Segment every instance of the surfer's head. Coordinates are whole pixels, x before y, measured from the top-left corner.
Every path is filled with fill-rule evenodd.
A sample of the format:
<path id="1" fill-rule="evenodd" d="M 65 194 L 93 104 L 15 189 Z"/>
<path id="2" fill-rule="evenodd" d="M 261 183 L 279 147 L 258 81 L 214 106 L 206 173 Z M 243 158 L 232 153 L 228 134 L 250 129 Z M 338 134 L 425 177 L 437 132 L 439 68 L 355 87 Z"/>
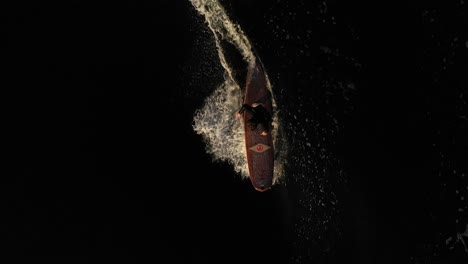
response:
<path id="1" fill-rule="evenodd" d="M 246 122 L 247 127 L 252 131 L 256 131 L 256 130 L 264 136 L 266 136 L 268 133 L 268 127 L 263 123 L 258 121 L 257 119 L 253 118 Z"/>
<path id="2" fill-rule="evenodd" d="M 267 131 L 267 127 L 262 123 L 258 123 L 257 125 L 257 129 L 258 128 L 260 132 L 265 132 Z"/>
<path id="3" fill-rule="evenodd" d="M 257 120 L 253 118 L 249 119 L 246 123 L 247 127 L 252 131 L 254 131 L 258 128 L 257 127 L 259 124 Z"/>

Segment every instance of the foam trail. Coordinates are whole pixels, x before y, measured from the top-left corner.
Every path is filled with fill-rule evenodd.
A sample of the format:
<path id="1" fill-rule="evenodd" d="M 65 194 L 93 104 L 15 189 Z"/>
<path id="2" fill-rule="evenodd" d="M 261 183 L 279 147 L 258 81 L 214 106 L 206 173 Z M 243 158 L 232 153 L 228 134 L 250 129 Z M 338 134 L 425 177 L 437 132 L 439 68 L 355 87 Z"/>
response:
<path id="1" fill-rule="evenodd" d="M 224 82 L 217 87 L 213 93 L 206 99 L 203 107 L 195 112 L 193 126 L 194 130 L 203 137 L 206 144 L 206 151 L 211 154 L 214 160 L 220 160 L 225 161 L 233 165 L 234 170 L 244 178 L 248 178 L 248 171 L 245 148 L 243 124 L 235 116 L 243 101 L 243 96 L 241 87 L 237 82 L 233 75 L 233 71 L 226 59 L 225 55 L 225 51 L 222 46 L 222 42 L 226 41 L 236 47 L 245 62 L 251 67 L 260 62 L 253 52 L 250 42 L 238 24 L 233 23 L 220 3 L 216 0 L 190 0 L 190 1 L 199 14 L 203 16 L 208 27 L 213 34 L 217 53 L 221 64 L 225 72 Z M 274 183 L 278 180 L 283 173 L 282 164 L 277 157 L 275 164 Z M 274 131 L 271 132 L 276 146 L 279 123 L 278 118 L 275 112 L 273 118 Z M 270 81 L 266 75 L 267 85 L 272 92 Z M 276 108 L 276 103 L 273 95 L 273 107 Z"/>
<path id="2" fill-rule="evenodd" d="M 251 64 L 255 63 L 255 56 L 252 51 L 252 47 L 248 39 L 238 24 L 234 24 L 229 18 L 221 4 L 216 0 L 190 0 L 195 9 L 204 17 L 207 24 L 211 31 L 213 32 L 217 48 L 221 63 L 225 69 L 230 75 L 232 77 L 231 70 L 225 59 L 224 52 L 221 46 L 221 42 L 223 39 L 234 45 L 241 53 L 245 61 Z"/>

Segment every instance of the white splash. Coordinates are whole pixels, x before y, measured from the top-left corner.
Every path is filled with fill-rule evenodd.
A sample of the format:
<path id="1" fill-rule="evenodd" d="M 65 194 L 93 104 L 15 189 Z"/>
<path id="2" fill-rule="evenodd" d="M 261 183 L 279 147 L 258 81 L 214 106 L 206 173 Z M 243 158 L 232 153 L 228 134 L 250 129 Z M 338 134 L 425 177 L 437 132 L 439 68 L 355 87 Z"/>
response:
<path id="1" fill-rule="evenodd" d="M 445 242 L 448 246 L 451 243 L 453 245 L 449 246 L 449 249 L 453 250 L 454 249 L 456 244 L 460 243 L 463 247 L 466 253 L 468 253 L 468 248 L 465 242 L 465 240 L 464 238 L 468 239 L 468 224 L 466 224 L 466 228 L 464 232 L 463 233 L 459 233 L 459 232 L 456 234 L 455 239 L 452 237 L 447 238 Z"/>
<path id="2" fill-rule="evenodd" d="M 212 156 L 214 161 L 219 160 L 227 162 L 233 166 L 234 170 L 244 178 L 248 178 L 248 171 L 245 148 L 243 123 L 235 118 L 235 114 L 243 103 L 243 96 L 241 87 L 233 76 L 233 70 L 226 60 L 225 51 L 222 46 L 222 42 L 226 41 L 236 47 L 246 64 L 251 67 L 256 63 L 260 63 L 252 50 L 251 44 L 239 25 L 232 22 L 221 4 L 216 0 L 190 0 L 190 1 L 199 14 L 203 16 L 208 27 L 213 34 L 217 53 L 221 64 L 224 70 L 224 80 L 206 100 L 203 107 L 195 112 L 193 126 L 195 132 L 203 136 L 206 146 L 206 151 Z M 275 162 L 274 175 L 274 183 L 277 183 L 283 172 L 283 168 L 278 158 Z M 271 132 L 276 146 L 279 124 L 278 117 L 275 109 L 273 116 L 273 122 L 274 130 Z M 266 75 L 267 85 L 272 92 L 270 81 Z M 276 109 L 276 103 L 273 96 L 273 108 Z"/>

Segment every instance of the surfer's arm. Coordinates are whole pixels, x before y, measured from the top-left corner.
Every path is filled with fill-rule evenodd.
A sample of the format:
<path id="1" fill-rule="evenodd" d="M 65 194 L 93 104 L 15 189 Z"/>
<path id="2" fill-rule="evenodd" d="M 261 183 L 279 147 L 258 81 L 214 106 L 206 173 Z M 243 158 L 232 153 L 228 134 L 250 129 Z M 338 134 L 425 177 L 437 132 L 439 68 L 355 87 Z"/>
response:
<path id="1" fill-rule="evenodd" d="M 239 118 L 240 118 L 242 114 L 243 114 L 245 110 L 250 111 L 251 111 L 251 106 L 247 104 L 243 104 L 239 111 L 236 113 L 236 117 Z"/>
<path id="2" fill-rule="evenodd" d="M 260 105 L 263 106 L 263 103 L 260 103 L 256 102 L 252 104 L 253 109 L 254 108 Z"/>

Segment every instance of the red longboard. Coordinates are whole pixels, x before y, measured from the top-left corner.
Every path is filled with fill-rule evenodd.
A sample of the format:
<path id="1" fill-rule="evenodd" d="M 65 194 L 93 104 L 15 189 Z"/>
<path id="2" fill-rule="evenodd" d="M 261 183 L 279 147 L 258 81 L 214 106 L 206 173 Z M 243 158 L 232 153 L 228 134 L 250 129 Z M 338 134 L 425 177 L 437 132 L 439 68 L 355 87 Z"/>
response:
<path id="1" fill-rule="evenodd" d="M 246 152 L 246 154 L 250 179 L 254 188 L 258 191 L 262 192 L 271 188 L 273 182 L 274 160 L 274 153 L 273 140 L 270 128 L 266 136 L 261 135 L 261 131 L 258 129 L 255 131 L 251 131 L 246 125 L 246 121 L 250 119 L 252 114 L 248 111 L 244 111 L 243 121 L 244 121 Z M 254 66 L 248 69 L 246 81 L 245 94 L 244 103 L 251 105 L 256 102 L 261 102 L 266 109 L 273 115 L 273 110 L 271 94 L 267 86 L 266 77 L 261 64 L 258 61 Z"/>

